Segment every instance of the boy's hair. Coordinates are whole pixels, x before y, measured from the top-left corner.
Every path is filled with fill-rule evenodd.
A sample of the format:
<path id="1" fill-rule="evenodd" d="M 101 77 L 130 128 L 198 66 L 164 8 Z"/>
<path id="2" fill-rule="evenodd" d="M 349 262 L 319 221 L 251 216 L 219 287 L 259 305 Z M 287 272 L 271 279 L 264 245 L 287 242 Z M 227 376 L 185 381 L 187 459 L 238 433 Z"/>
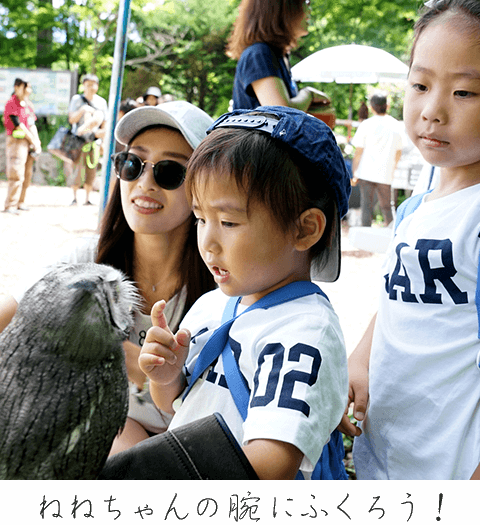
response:
<path id="1" fill-rule="evenodd" d="M 273 218 L 285 232 L 292 228 L 305 210 L 318 207 L 326 215 L 327 225 L 323 236 L 309 251 L 314 270 L 320 272 L 325 266 L 327 257 L 326 253 L 337 224 L 335 219 L 337 212 L 333 191 L 323 177 L 313 165 L 294 151 L 260 131 L 227 128 L 216 130 L 205 138 L 195 151 L 187 164 L 186 188 L 189 195 L 195 195 L 199 188 L 210 182 L 215 183 L 215 178 L 226 176 L 233 178 L 239 189 L 243 190 L 247 196 L 247 214 L 249 203 L 253 201 L 265 205 L 270 211 Z"/>
<path id="2" fill-rule="evenodd" d="M 430 0 L 421 11 L 421 17 L 416 23 L 414 29 L 414 39 L 411 52 L 410 61 L 410 66 L 412 66 L 416 44 L 424 29 L 430 25 L 430 23 L 448 11 L 463 15 L 470 23 L 464 27 L 478 34 L 480 27 L 480 2 L 477 0 Z"/>
<path id="3" fill-rule="evenodd" d="M 377 114 L 382 115 L 386 114 L 387 108 L 387 96 L 383 93 L 376 93 L 371 96 L 370 100 L 370 104 L 373 109 Z"/>
<path id="4" fill-rule="evenodd" d="M 245 49 L 255 43 L 262 42 L 279 49 L 284 52 L 289 48 L 296 45 L 296 41 L 294 29 L 294 23 L 304 10 L 304 0 L 242 0 L 239 9 L 239 14 L 234 24 L 234 28 L 229 40 L 226 53 L 229 57 L 238 60 Z"/>

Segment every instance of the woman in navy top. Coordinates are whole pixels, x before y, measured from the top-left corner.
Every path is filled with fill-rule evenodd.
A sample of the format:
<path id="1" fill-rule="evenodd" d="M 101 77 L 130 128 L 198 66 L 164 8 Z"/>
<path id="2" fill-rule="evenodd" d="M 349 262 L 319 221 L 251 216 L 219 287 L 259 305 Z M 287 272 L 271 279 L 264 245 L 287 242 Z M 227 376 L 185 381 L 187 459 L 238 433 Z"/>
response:
<path id="1" fill-rule="evenodd" d="M 314 94 L 308 87 L 298 90 L 290 72 L 288 56 L 291 49 L 296 46 L 299 38 L 308 34 L 309 8 L 310 0 L 242 0 L 227 50 L 227 55 L 238 60 L 233 89 L 233 109 L 253 109 L 262 105 L 275 105 L 288 106 L 306 111 L 314 100 Z"/>

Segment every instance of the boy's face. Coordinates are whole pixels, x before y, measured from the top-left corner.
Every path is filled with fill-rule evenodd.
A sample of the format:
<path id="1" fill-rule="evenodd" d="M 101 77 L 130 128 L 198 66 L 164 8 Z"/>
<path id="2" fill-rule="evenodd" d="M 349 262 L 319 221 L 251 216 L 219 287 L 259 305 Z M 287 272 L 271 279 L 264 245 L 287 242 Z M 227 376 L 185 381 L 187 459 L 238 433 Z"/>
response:
<path id="1" fill-rule="evenodd" d="M 293 231 L 284 233 L 267 208 L 258 202 L 250 202 L 247 216 L 247 198 L 244 192 L 237 187 L 233 179 L 225 175 L 221 177 L 208 175 L 206 185 L 197 187 L 192 203 L 197 222 L 198 245 L 201 255 L 222 291 L 228 296 L 243 296 L 242 303 L 249 306 L 272 291 L 294 281 L 309 279 L 309 265 L 306 252 L 298 251 L 295 247 L 295 235 Z"/>
<path id="2" fill-rule="evenodd" d="M 465 29 L 458 28 L 450 18 L 442 17 L 425 29 L 417 41 L 407 86 L 404 105 L 404 116 L 407 132 L 426 160 L 433 165 L 457 171 L 476 165 L 480 168 L 480 46 L 477 39 L 472 37 Z"/>

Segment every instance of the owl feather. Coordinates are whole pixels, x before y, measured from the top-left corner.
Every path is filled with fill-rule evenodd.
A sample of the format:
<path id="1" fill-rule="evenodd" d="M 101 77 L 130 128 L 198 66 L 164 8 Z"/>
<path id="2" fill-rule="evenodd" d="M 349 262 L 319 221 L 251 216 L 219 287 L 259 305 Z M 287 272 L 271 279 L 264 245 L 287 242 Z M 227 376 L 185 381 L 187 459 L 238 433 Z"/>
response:
<path id="1" fill-rule="evenodd" d="M 126 339 L 133 323 L 133 312 L 140 302 L 134 287 L 121 272 L 109 266 L 91 263 L 56 266 L 25 293 L 11 322 L 0 336 L 0 479 L 95 479 L 105 462 L 114 438 L 125 424 L 128 406 L 128 386 L 122 342 Z"/>

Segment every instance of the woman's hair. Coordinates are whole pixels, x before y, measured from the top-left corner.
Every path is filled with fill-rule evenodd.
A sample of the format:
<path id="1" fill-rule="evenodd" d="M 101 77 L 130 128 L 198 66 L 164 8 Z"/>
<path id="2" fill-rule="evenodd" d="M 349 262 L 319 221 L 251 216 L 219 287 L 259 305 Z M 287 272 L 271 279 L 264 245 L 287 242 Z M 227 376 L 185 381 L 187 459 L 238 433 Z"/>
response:
<path id="1" fill-rule="evenodd" d="M 322 173 L 299 154 L 262 132 L 253 130 L 227 128 L 214 130 L 198 147 L 187 164 L 186 189 L 191 196 L 196 195 L 199 187 L 203 187 L 208 183 L 215 183 L 215 179 L 226 176 L 231 178 L 247 196 L 247 214 L 251 202 L 257 202 L 267 207 L 273 218 L 285 232 L 289 231 L 297 222 L 301 214 L 307 209 L 317 208 L 323 211 L 326 217 L 327 225 L 323 236 L 310 250 L 311 260 L 319 270 L 323 267 L 323 258 L 335 229 L 334 219 L 336 213 L 335 198 Z"/>
<path id="2" fill-rule="evenodd" d="M 262 42 L 279 49 L 285 53 L 286 49 L 297 45 L 294 32 L 296 19 L 302 14 L 304 7 L 304 0 L 242 0 L 239 9 L 239 13 L 227 46 L 226 52 L 229 57 L 238 60 L 245 48 L 255 43 Z"/>
<path id="3" fill-rule="evenodd" d="M 13 96 L 15 93 L 15 88 L 21 86 L 22 86 L 26 87 L 29 83 L 29 82 L 17 77 L 14 82 L 14 90 L 12 93 Z"/>
<path id="4" fill-rule="evenodd" d="M 480 2 L 477 0 L 432 0 L 429 5 L 422 8 L 420 19 L 416 23 L 414 29 L 414 39 L 410 59 L 410 66 L 412 65 L 416 44 L 424 29 L 429 26 L 431 22 L 435 20 L 448 11 L 457 14 L 464 15 L 466 22 L 467 20 L 471 23 L 464 25 L 465 29 L 468 29 L 477 35 L 480 29 Z"/>
<path id="5" fill-rule="evenodd" d="M 134 233 L 129 226 L 125 217 L 121 201 L 120 180 L 117 179 L 103 216 L 100 227 L 100 237 L 98 243 L 98 251 L 96 262 L 110 265 L 122 271 L 132 280 L 134 279 L 134 261 L 133 257 L 134 239 Z M 201 295 L 215 288 L 213 277 L 201 258 L 197 245 L 196 229 L 193 214 L 190 220 L 190 226 L 183 253 L 179 256 L 181 279 L 179 290 L 186 285 L 187 293 L 184 315 Z"/>

